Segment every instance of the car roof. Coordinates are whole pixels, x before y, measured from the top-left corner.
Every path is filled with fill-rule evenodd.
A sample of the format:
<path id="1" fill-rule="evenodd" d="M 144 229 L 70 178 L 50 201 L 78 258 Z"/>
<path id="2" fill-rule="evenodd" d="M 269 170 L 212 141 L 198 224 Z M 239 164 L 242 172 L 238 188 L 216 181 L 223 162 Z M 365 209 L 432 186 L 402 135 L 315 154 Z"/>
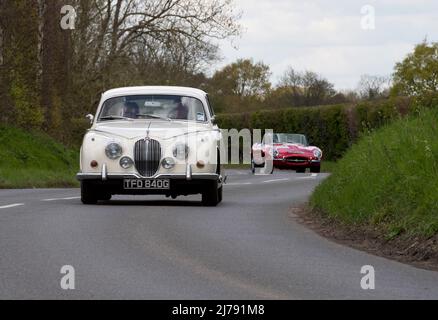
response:
<path id="1" fill-rule="evenodd" d="M 200 99 L 204 99 L 207 93 L 199 89 L 187 87 L 167 86 L 139 86 L 137 87 L 127 87 L 112 89 L 105 92 L 102 96 L 104 100 L 115 97 L 118 97 L 126 95 L 148 95 L 152 94 L 159 95 L 177 95 L 194 97 Z"/>

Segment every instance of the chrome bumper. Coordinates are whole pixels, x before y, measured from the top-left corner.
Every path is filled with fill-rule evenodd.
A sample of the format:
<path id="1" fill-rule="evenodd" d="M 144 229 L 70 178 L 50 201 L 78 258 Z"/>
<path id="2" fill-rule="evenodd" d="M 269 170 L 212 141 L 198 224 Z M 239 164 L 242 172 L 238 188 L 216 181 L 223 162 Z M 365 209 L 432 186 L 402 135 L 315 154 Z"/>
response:
<path id="1" fill-rule="evenodd" d="M 144 177 L 138 174 L 122 174 L 124 175 L 106 173 L 106 175 L 102 175 L 101 173 L 78 173 L 76 176 L 77 180 L 81 181 L 86 180 L 100 180 L 102 181 L 122 179 L 166 179 L 187 180 L 187 181 L 194 180 L 216 180 L 221 183 L 223 182 L 223 176 L 216 174 L 198 174 L 194 173 L 190 175 L 186 174 L 169 175 L 165 174 L 161 174 L 150 178 Z"/>

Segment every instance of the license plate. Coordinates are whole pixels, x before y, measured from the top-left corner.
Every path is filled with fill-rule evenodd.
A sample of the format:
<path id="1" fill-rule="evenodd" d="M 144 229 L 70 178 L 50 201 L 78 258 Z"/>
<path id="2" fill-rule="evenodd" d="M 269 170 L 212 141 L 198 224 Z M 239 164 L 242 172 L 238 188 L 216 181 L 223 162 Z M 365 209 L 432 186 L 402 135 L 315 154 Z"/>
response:
<path id="1" fill-rule="evenodd" d="M 124 182 L 124 189 L 129 190 L 169 190 L 170 188 L 170 181 L 166 179 L 125 179 Z"/>

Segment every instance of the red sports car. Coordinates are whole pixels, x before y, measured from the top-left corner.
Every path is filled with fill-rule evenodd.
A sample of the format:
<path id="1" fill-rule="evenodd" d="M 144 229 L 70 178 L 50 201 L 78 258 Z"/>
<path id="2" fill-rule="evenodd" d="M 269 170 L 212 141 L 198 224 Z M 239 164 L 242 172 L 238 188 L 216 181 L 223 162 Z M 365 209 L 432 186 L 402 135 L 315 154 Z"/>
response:
<path id="1" fill-rule="evenodd" d="M 309 146 L 306 136 L 301 134 L 293 134 L 279 133 L 273 135 L 273 146 L 262 143 L 253 145 L 252 171 L 254 172 L 256 167 L 264 166 L 266 158 L 273 158 L 273 164 L 275 168 L 292 169 L 300 173 L 304 173 L 308 167 L 312 173 L 319 173 L 323 155 L 322 150 L 314 146 Z"/>

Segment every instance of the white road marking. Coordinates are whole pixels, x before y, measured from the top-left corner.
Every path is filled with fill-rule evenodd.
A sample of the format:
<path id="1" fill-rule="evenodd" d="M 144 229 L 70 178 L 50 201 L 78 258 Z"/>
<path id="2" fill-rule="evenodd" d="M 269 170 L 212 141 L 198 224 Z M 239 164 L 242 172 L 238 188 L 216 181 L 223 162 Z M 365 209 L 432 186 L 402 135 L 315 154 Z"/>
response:
<path id="1" fill-rule="evenodd" d="M 232 186 L 247 185 L 251 185 L 254 183 L 248 182 L 246 183 L 229 183 L 225 184 L 228 186 Z"/>
<path id="2" fill-rule="evenodd" d="M 13 204 L 2 206 L 0 206 L 0 209 L 4 209 L 16 207 L 25 205 L 23 204 L 25 203 L 16 203 L 18 204 Z"/>
<path id="3" fill-rule="evenodd" d="M 314 173 L 309 176 L 299 177 L 294 178 L 296 179 L 313 179 L 318 177 L 318 174 Z"/>
<path id="4" fill-rule="evenodd" d="M 289 178 L 285 178 L 283 179 L 279 179 L 271 180 L 263 181 L 263 183 L 271 183 L 276 182 L 287 181 L 291 180 Z"/>
<path id="5" fill-rule="evenodd" d="M 80 197 L 67 197 L 65 198 L 61 198 L 45 199 L 44 199 L 40 201 L 47 202 L 58 201 L 67 200 L 71 200 L 80 199 Z"/>

